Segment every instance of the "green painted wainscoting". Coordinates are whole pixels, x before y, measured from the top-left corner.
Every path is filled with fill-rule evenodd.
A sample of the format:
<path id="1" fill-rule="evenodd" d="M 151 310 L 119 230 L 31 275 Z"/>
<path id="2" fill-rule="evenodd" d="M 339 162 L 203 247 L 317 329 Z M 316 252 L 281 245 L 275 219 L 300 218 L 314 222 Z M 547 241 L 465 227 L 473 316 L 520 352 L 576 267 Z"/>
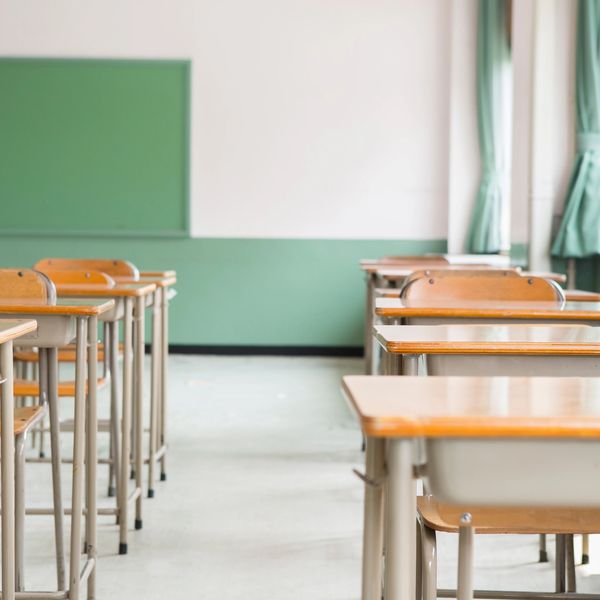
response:
<path id="1" fill-rule="evenodd" d="M 183 345 L 356 347 L 362 345 L 364 294 L 363 277 L 358 265 L 359 259 L 393 254 L 417 254 L 446 251 L 446 240 L 417 241 L 268 239 L 232 239 L 198 238 L 186 239 L 46 237 L 12 236 L 0 237 L 1 264 L 6 267 L 28 267 L 44 256 L 129 258 L 142 269 L 175 268 L 178 273 L 178 295 L 173 302 L 171 314 L 170 343 Z"/>

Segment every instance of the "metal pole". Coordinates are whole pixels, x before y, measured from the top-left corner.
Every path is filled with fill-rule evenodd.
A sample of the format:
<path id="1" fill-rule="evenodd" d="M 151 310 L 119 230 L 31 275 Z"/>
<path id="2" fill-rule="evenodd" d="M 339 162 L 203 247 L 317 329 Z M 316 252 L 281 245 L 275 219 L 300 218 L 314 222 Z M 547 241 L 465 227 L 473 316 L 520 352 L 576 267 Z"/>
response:
<path id="1" fill-rule="evenodd" d="M 123 340 L 124 338 L 123 373 L 122 414 L 121 450 L 120 481 L 120 488 L 119 492 L 120 498 L 120 514 L 119 518 L 120 532 L 119 554 L 127 554 L 128 504 L 128 489 L 130 458 L 131 424 L 132 392 L 132 298 L 125 298 L 124 303 Z"/>
<path id="2" fill-rule="evenodd" d="M 49 410 L 50 436 L 52 468 L 53 498 L 57 579 L 57 590 L 66 590 L 66 566 L 64 539 L 64 514 L 62 498 L 61 463 L 60 432 L 60 425 L 58 391 L 58 352 L 56 348 L 40 349 L 39 366 L 41 401 L 48 402 Z"/>
<path id="3" fill-rule="evenodd" d="M 15 600 L 15 525 L 14 521 L 15 511 L 15 496 L 14 463 L 15 456 L 14 435 L 13 359 L 13 343 L 9 341 L 0 346 L 0 372 L 6 381 L 1 385 L 2 393 L 2 401 L 0 405 L 1 437 L 0 435 L 1 458 L 1 503 L 2 513 L 1 517 L 2 531 L 2 588 L 4 600 Z"/>
<path id="4" fill-rule="evenodd" d="M 79 600 L 81 583 L 80 576 L 81 552 L 81 535 L 83 508 L 83 474 L 84 468 L 86 400 L 85 386 L 86 382 L 86 358 L 87 320 L 83 317 L 77 317 L 75 380 L 74 424 L 73 455 L 72 500 L 70 550 L 69 587 L 69 600 Z"/>
<path id="5" fill-rule="evenodd" d="M 473 536 L 472 519 L 470 513 L 466 513 L 461 516 L 459 531 L 459 542 L 458 575 L 457 600 L 473 600 Z"/>
<path id="6" fill-rule="evenodd" d="M 169 340 L 169 307 L 168 290 L 166 287 L 162 293 L 161 314 L 161 333 L 160 338 L 162 347 L 161 358 L 160 381 L 160 446 L 165 448 L 161 460 L 161 481 L 165 481 L 167 477 L 166 470 L 166 456 L 167 452 L 166 447 L 167 442 L 166 431 L 167 384 L 168 380 L 167 373 L 168 368 Z"/>
<path id="7" fill-rule="evenodd" d="M 416 483 L 413 477 L 413 440 L 409 438 L 395 438 L 389 440 L 387 459 L 388 470 L 387 477 L 386 530 L 386 563 L 384 596 L 386 600 L 407 600 L 415 597 L 416 551 L 414 529 L 416 510 Z"/>
<path id="8" fill-rule="evenodd" d="M 383 551 L 383 517 L 384 511 L 383 490 L 385 471 L 385 440 L 381 438 L 366 437 L 366 445 L 365 462 L 367 483 L 365 483 L 364 494 L 363 554 L 362 559 L 362 600 L 381 600 L 381 592 Z"/>
<path id="9" fill-rule="evenodd" d="M 87 559 L 93 561 L 93 566 L 87 581 L 87 600 L 95 600 L 97 541 L 97 495 L 96 488 L 97 466 L 97 401 L 98 321 L 96 316 L 90 316 L 88 323 L 88 355 L 87 359 L 88 373 L 87 417 L 87 442 L 86 481 L 87 487 L 86 544 Z"/>
<path id="10" fill-rule="evenodd" d="M 135 322 L 135 347 L 134 351 L 135 385 L 135 394 L 134 398 L 135 406 L 134 424 L 135 430 L 135 447 L 134 451 L 135 459 L 135 472 L 136 488 L 141 490 L 143 485 L 143 377 L 144 355 L 144 337 L 145 329 L 144 325 L 145 297 L 136 297 Z M 142 494 L 140 493 L 136 500 L 136 506 L 135 529 L 138 530 L 142 528 Z"/>

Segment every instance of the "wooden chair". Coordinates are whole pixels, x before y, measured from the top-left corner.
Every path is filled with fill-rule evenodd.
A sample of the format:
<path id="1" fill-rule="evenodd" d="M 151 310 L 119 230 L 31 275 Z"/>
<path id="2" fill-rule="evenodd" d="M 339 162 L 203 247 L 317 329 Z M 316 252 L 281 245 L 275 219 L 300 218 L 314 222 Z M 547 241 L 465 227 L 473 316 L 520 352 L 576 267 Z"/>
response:
<path id="1" fill-rule="evenodd" d="M 47 407 L 43 404 L 37 404 L 33 406 L 20 406 L 15 408 L 14 417 L 15 451 L 15 465 L 16 497 L 15 536 L 16 544 L 20 550 L 16 552 L 16 578 L 18 590 L 22 585 L 23 576 L 22 551 L 24 544 L 24 527 L 25 505 L 24 499 L 25 463 L 24 445 L 27 433 L 43 418 Z M 46 275 L 31 269 L 0 269 L 0 302 L 42 305 L 52 305 L 56 303 L 56 293 L 54 285 Z M 60 458 L 52 456 L 53 468 L 60 469 Z M 18 386 L 15 380 L 14 384 L 15 396 Z"/>
<path id="2" fill-rule="evenodd" d="M 56 285 L 67 286 L 72 285 L 77 286 L 83 284 L 105 289 L 113 288 L 116 284 L 115 280 L 109 275 L 100 271 L 75 269 L 71 270 L 60 270 L 48 269 L 41 265 L 42 261 L 40 261 L 40 272 L 42 272 Z M 15 352 L 15 361 L 36 363 L 38 359 L 38 353 L 34 350 L 19 350 Z M 58 351 L 58 358 L 59 362 L 75 362 L 75 345 L 70 345 Z M 104 346 L 101 342 L 98 346 L 98 362 L 105 362 L 104 350 Z"/>
<path id="3" fill-rule="evenodd" d="M 587 535 L 600 533 L 600 509 L 596 508 L 483 507 L 479 506 L 452 505 L 439 502 L 431 495 L 417 497 L 418 521 L 417 519 L 419 542 L 416 549 L 421 555 L 416 559 L 421 571 L 417 575 L 422 591 L 422 600 L 436 600 L 440 591 L 437 586 L 437 547 L 436 532 L 455 533 L 461 535 L 461 517 L 466 514 L 471 516 L 474 533 L 483 535 L 488 534 L 509 534 L 538 535 L 555 534 L 557 538 L 556 575 L 557 593 L 565 592 L 570 593 L 576 592 L 576 579 L 573 534 Z M 515 598 L 514 592 L 495 591 L 489 595 L 495 598 Z M 552 594 L 544 594 L 548 597 Z"/>
<path id="4" fill-rule="evenodd" d="M 82 284 L 110 289 L 116 285 L 114 279 L 109 275 L 101 271 L 80 269 L 60 270 L 48 268 L 41 260 L 38 264 L 41 272 L 53 285 L 78 285 Z M 37 398 L 39 394 L 39 386 L 35 380 L 29 377 L 28 365 L 32 365 L 31 373 L 34 374 L 39 360 L 39 355 L 35 348 L 15 349 L 14 357 L 17 365 L 17 372 L 19 376 L 15 381 L 15 396 L 22 398 Z M 109 460 L 110 470 L 109 496 L 115 495 L 115 487 L 112 483 L 115 477 L 115 467 L 112 461 L 118 461 L 113 455 L 113 450 L 115 445 L 114 432 L 116 425 L 102 422 L 99 430 L 109 431 L 111 435 L 110 445 L 111 449 L 111 456 Z M 57 351 L 58 363 L 76 363 L 76 350 L 74 345 L 70 345 Z M 61 381 L 58 385 L 58 398 L 69 397 L 75 397 L 75 381 Z M 40 458 L 44 458 L 44 434 L 47 430 L 42 423 L 34 432 L 32 439 L 34 446 L 39 438 L 39 452 Z M 104 345 L 98 344 L 98 361 L 105 365 L 105 371 L 104 376 L 98 378 L 97 385 L 101 389 L 106 383 L 106 365 Z M 68 428 L 70 424 L 63 423 L 62 428 Z M 111 419 L 117 419 L 115 415 L 111 413 Z"/>
<path id="5" fill-rule="evenodd" d="M 565 302 L 564 291 L 553 281 L 537 277 L 522 277 L 517 275 L 508 275 L 509 271 L 500 271 L 501 274 L 484 271 L 480 273 L 460 274 L 451 274 L 437 273 L 435 277 L 429 276 L 424 271 L 422 276 L 413 278 L 402 287 L 401 298 L 407 300 L 424 300 L 449 299 L 481 301 L 530 301 Z"/>
<path id="6" fill-rule="evenodd" d="M 520 268 L 501 269 L 491 268 L 478 268 L 458 268 L 442 269 L 430 268 L 417 270 L 410 274 L 404 281 L 402 285 L 399 289 L 399 296 L 402 289 L 410 285 L 413 281 L 424 278 L 462 277 L 516 277 L 520 276 Z"/>
<path id="7" fill-rule="evenodd" d="M 136 266 L 127 260 L 117 259 L 79 259 L 57 258 L 43 258 L 35 264 L 34 268 L 43 272 L 52 271 L 80 270 L 87 271 L 98 271 L 106 274 L 116 281 L 122 279 L 138 281 L 140 277 L 139 271 Z"/>
<path id="8" fill-rule="evenodd" d="M 499 271 L 441 272 L 436 273 L 424 271 L 420 274 L 414 274 L 401 290 L 400 297 L 406 300 L 413 300 L 460 299 L 476 300 L 532 301 L 562 303 L 565 299 L 564 292 L 556 282 L 538 277 L 524 277 L 515 272 L 508 270 Z M 547 562 L 544 531 L 538 528 L 541 536 L 540 543 L 540 561 Z M 584 552 L 585 562 L 588 552 Z"/>
<path id="9" fill-rule="evenodd" d="M 115 280 L 108 274 L 104 272 L 95 270 L 71 269 L 62 270 L 46 268 L 41 264 L 39 270 L 48 276 L 55 285 L 77 285 L 81 284 L 97 286 L 97 287 L 110 289 L 116 285 Z"/>
<path id="10" fill-rule="evenodd" d="M 17 300 L 22 301 L 26 304 L 56 304 L 56 293 L 55 286 L 47 276 L 40 272 L 32 269 L 0 269 L 0 302 L 13 302 Z"/>

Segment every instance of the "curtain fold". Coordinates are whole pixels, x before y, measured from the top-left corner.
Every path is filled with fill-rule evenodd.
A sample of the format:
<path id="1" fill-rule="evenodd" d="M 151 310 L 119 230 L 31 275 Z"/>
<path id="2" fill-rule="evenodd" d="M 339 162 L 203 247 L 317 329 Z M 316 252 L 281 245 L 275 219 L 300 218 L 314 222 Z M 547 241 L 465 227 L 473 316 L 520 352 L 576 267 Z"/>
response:
<path id="1" fill-rule="evenodd" d="M 569 258 L 579 258 L 600 254 L 600 6 L 597 0 L 579 0 L 577 34 L 576 80 L 577 134 L 577 154 L 568 189 L 562 221 L 552 247 L 552 255 L 556 257 Z"/>
<path id="2" fill-rule="evenodd" d="M 505 193 L 505 179 L 507 168 L 505 157 L 508 140 L 504 140 L 507 130 L 504 120 L 507 85 L 506 70 L 510 59 L 508 19 L 509 11 L 509 0 L 479 0 L 477 52 L 477 95 L 479 140 L 482 168 L 481 179 L 471 220 L 467 241 L 467 251 L 473 253 L 496 253 L 502 249 L 502 206 Z"/>

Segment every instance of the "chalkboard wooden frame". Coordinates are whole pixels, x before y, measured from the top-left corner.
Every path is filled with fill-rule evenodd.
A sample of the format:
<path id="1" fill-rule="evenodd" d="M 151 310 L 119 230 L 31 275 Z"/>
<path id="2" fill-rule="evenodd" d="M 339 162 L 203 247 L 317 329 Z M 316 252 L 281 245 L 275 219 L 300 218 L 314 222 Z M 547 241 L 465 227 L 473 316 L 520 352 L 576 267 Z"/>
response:
<path id="1" fill-rule="evenodd" d="M 5 226 L 2 221 L 3 206 L 5 202 L 11 202 L 10 198 L 0 196 L 0 235 L 5 236 L 68 237 L 78 237 L 87 236 L 104 238 L 109 237 L 143 237 L 182 238 L 190 236 L 190 99 L 191 60 L 141 59 L 75 58 L 35 57 L 0 57 L 0 65 L 9 63 L 70 64 L 95 66 L 117 64 L 121 67 L 134 66 L 161 66 L 182 69 L 182 84 L 181 95 L 183 106 L 181 113 L 181 124 L 182 164 L 180 165 L 181 179 L 179 183 L 181 190 L 177 215 L 178 226 L 170 229 L 113 227 L 73 227 L 68 225 L 64 227 L 49 227 Z"/>

